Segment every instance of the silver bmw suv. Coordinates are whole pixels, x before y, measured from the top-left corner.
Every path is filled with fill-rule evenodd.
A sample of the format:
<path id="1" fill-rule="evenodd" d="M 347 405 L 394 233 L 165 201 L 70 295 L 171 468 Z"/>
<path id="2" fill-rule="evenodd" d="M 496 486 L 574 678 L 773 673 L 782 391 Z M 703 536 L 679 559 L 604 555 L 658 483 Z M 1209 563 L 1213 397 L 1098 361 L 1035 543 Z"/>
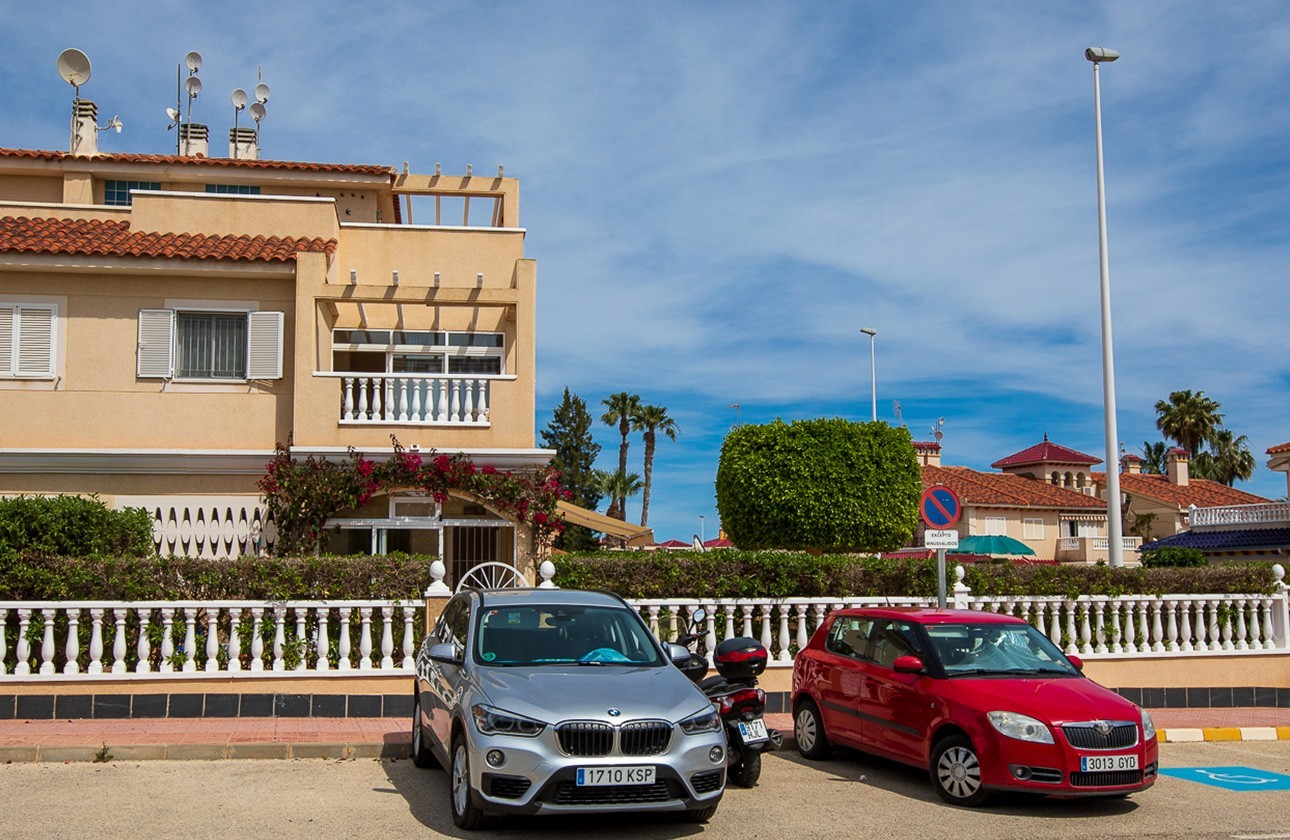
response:
<path id="1" fill-rule="evenodd" d="M 675 811 L 684 819 L 701 822 L 711 818 L 724 791 L 726 756 L 722 725 L 711 702 L 670 660 L 676 652 L 658 643 L 636 611 L 613 593 L 555 589 L 509 590 L 459 592 L 448 604 L 417 654 L 412 751 L 417 767 L 440 763 L 451 775 L 450 802 L 455 823 L 463 829 L 479 828 L 490 814 L 582 813 L 608 811 Z"/>

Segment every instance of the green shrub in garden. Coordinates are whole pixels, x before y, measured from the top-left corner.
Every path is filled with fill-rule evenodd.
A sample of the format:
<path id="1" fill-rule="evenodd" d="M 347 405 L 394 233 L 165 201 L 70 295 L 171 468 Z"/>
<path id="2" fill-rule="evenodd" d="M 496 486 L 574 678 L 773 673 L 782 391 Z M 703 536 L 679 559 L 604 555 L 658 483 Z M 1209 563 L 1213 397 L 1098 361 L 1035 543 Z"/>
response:
<path id="1" fill-rule="evenodd" d="M 1142 558 L 1142 565 L 1148 567 L 1201 567 L 1210 564 L 1207 557 L 1200 549 L 1178 546 L 1163 546 L 1156 549 L 1144 552 Z"/>
<path id="2" fill-rule="evenodd" d="M 907 428 L 894 428 L 885 423 L 858 423 L 838 418 L 739 426 L 730 432 L 723 443 L 716 479 L 716 497 L 722 523 L 731 540 L 742 548 L 804 550 L 825 552 L 890 551 L 905 545 L 917 527 L 917 504 L 922 491 L 921 474 Z"/>
<path id="3" fill-rule="evenodd" d="M 152 520 L 147 511 L 136 507 L 116 512 L 109 509 L 96 497 L 61 496 L 20 496 L 0 499 L 0 554 L 11 551 L 71 556 L 104 553 L 139 556 L 153 552 Z"/>

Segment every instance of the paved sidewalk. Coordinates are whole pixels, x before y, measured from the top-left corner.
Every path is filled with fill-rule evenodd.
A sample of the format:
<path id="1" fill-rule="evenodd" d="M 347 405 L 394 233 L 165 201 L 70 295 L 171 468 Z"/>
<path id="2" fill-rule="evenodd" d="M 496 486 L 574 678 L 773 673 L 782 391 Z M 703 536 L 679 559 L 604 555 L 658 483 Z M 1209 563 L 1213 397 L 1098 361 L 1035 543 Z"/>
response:
<path id="1" fill-rule="evenodd" d="M 255 758 L 266 759 L 407 757 L 410 745 L 410 720 L 390 718 L 219 718 L 183 719 L 0 720 L 0 762 Z M 1152 713 L 1161 741 L 1290 740 L 1290 708 L 1242 707 L 1223 709 L 1154 709 Z M 787 714 L 768 714 L 767 723 L 791 738 L 792 718 Z"/>

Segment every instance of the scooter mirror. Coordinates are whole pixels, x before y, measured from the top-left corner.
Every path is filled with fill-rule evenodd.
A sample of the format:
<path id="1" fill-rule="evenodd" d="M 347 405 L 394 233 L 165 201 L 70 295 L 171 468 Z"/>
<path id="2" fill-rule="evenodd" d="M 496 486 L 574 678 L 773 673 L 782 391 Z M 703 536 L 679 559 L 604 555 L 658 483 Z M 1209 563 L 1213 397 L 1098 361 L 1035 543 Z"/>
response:
<path id="1" fill-rule="evenodd" d="M 705 610 L 700 607 L 691 612 L 690 619 L 692 624 L 696 624 L 704 622 L 707 618 Z"/>

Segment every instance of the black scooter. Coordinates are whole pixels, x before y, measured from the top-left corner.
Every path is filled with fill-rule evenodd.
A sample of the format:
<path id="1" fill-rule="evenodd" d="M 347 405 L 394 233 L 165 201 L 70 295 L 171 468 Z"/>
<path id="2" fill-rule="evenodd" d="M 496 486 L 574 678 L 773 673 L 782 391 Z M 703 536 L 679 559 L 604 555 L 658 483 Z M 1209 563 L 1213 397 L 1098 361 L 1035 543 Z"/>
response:
<path id="1" fill-rule="evenodd" d="M 688 650 L 701 636 L 692 628 L 705 620 L 706 614 L 700 609 L 692 614 L 690 631 L 677 637 L 676 644 L 684 649 L 685 656 L 681 656 L 679 648 L 673 660 L 689 678 L 699 686 L 715 706 L 725 726 L 728 754 L 728 780 L 742 787 L 753 787 L 758 781 L 761 770 L 761 753 L 779 749 L 782 745 L 782 733 L 767 727 L 764 720 L 765 692 L 759 687 L 756 677 L 765 671 L 769 653 L 757 640 L 746 637 L 728 639 L 718 644 L 713 656 L 717 674 L 707 678 L 708 661 Z"/>

